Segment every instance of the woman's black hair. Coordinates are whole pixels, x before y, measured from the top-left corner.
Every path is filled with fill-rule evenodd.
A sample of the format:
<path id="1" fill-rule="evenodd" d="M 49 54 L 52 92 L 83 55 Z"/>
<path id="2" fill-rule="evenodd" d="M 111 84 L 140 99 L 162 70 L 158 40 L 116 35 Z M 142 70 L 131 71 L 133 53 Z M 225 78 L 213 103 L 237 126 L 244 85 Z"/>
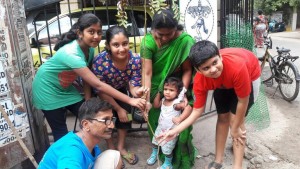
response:
<path id="1" fill-rule="evenodd" d="M 177 20 L 174 16 L 174 14 L 172 10 L 168 9 L 164 10 L 161 10 L 156 12 L 153 17 L 152 26 L 151 28 L 154 29 L 166 28 L 171 29 L 175 28 L 180 31 L 184 30 L 183 29 L 183 26 L 179 24 Z"/>
<path id="2" fill-rule="evenodd" d="M 178 79 L 180 78 L 174 77 L 170 77 L 166 78 L 166 79 L 164 83 L 164 85 L 168 84 L 169 85 L 175 86 L 178 92 L 178 94 L 177 92 L 178 96 L 183 87 L 183 83 L 182 80 Z"/>
<path id="3" fill-rule="evenodd" d="M 254 21 L 260 22 L 262 20 L 258 17 L 256 17 L 255 16 Z"/>
<path id="4" fill-rule="evenodd" d="M 258 11 L 259 16 L 260 15 L 264 14 L 263 13 L 263 12 L 260 8 Z"/>
<path id="5" fill-rule="evenodd" d="M 106 41 L 105 43 L 107 47 L 108 45 L 109 47 L 110 42 L 115 35 L 121 33 L 125 36 L 126 36 L 128 40 L 129 37 L 128 34 L 126 30 L 123 26 L 113 26 L 109 28 L 106 32 Z M 105 46 L 105 50 L 110 54 L 111 54 L 111 51 L 106 47 Z"/>
<path id="6" fill-rule="evenodd" d="M 78 21 L 74 24 L 68 32 L 62 35 L 61 40 L 55 45 L 54 50 L 56 51 L 63 46 L 68 43 L 78 38 L 77 35 L 77 31 L 83 32 L 83 30 L 89 27 L 94 24 L 101 23 L 100 19 L 98 17 L 91 13 L 86 13 L 79 17 Z"/>

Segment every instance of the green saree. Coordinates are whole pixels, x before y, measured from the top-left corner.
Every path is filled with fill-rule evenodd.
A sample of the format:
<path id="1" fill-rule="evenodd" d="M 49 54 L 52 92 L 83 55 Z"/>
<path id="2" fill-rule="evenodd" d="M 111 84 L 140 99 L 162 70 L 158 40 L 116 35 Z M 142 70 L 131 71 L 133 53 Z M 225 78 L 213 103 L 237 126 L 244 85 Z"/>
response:
<path id="1" fill-rule="evenodd" d="M 187 59 L 190 51 L 190 49 L 195 42 L 191 36 L 186 33 L 182 33 L 181 35 L 172 41 L 168 44 L 158 48 L 154 39 L 151 34 L 147 34 L 145 38 L 142 40 L 141 55 L 143 58 L 152 60 L 152 76 L 150 97 L 150 101 L 152 102 L 157 93 L 163 90 L 163 86 L 165 79 L 173 73 L 177 68 L 181 66 L 183 62 Z M 173 167 L 179 169 L 190 169 L 194 165 L 195 155 L 195 149 L 192 143 L 192 137 L 191 133 L 192 129 L 192 125 L 190 127 L 181 132 L 179 136 L 177 144 L 173 152 Z M 159 115 L 160 115 L 160 109 L 151 108 L 148 119 L 153 131 L 157 128 Z M 153 134 L 148 126 L 148 132 L 152 141 Z M 160 159 L 165 160 L 163 155 L 161 152 Z M 177 77 L 182 75 L 175 74 Z"/>

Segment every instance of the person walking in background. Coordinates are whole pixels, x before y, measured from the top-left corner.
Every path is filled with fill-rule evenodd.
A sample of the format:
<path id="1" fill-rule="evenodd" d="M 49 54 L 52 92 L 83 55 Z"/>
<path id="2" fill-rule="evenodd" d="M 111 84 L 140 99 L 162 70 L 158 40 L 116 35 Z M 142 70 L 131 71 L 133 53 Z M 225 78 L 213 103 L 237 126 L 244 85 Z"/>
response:
<path id="1" fill-rule="evenodd" d="M 132 53 L 129 49 L 129 40 L 128 35 L 125 28 L 121 26 L 113 26 L 106 31 L 106 35 L 105 50 L 96 56 L 93 61 L 92 70 L 99 80 L 108 84 L 119 91 L 125 94 L 130 93 L 134 97 L 141 97 L 145 91 L 143 87 L 141 87 L 141 60 L 139 55 Z M 130 164 L 135 165 L 138 161 L 138 157 L 134 153 L 130 152 L 125 149 L 125 139 L 127 134 L 127 130 L 131 128 L 131 120 L 128 116 L 131 112 L 132 107 L 128 104 L 123 101 L 116 100 L 107 94 L 101 92 L 97 92 L 99 97 L 106 100 L 112 104 L 114 108 L 113 110 L 114 114 L 117 118 L 116 122 L 116 126 L 118 133 L 118 143 L 117 148 L 121 153 L 122 157 Z M 108 148 L 111 149 L 115 149 L 112 138 L 107 140 Z"/>
<path id="2" fill-rule="evenodd" d="M 157 94 L 153 102 L 153 107 L 162 109 L 161 110 L 158 122 L 158 127 L 156 128 L 154 137 L 152 139 L 152 152 L 150 157 L 148 158 L 147 163 L 149 165 L 154 165 L 157 160 L 158 144 L 156 137 L 161 134 L 161 133 L 173 128 L 174 126 L 179 124 L 190 115 L 191 111 L 186 111 L 181 114 L 181 112 L 186 106 L 183 100 L 184 100 L 186 89 L 182 87 L 184 86 L 181 80 L 177 78 L 173 77 L 169 77 L 165 80 L 163 94 L 163 98 L 160 97 L 160 93 Z M 162 169 L 173 168 L 172 163 L 173 154 L 173 150 L 179 137 L 175 137 L 175 138 L 161 147 L 162 151 L 165 156 L 165 160 L 163 164 L 160 168 Z M 193 109 L 188 105 L 191 110 Z"/>
<path id="3" fill-rule="evenodd" d="M 192 75 L 192 68 L 191 63 L 188 57 L 191 46 L 195 43 L 194 39 L 189 35 L 183 31 L 183 26 L 178 24 L 178 22 L 174 17 L 173 12 L 169 9 L 156 12 L 153 17 L 151 33 L 148 33 L 142 41 L 141 46 L 141 54 L 143 65 L 142 81 L 144 86 L 150 89 L 150 94 L 147 95 L 147 101 L 152 102 L 157 94 L 163 91 L 164 82 L 167 76 L 177 77 L 182 79 L 184 88 L 188 90 L 186 94 L 188 99 L 193 100 L 189 97 L 190 91 L 189 85 L 190 86 Z M 195 150 L 192 141 L 192 137 L 191 133 L 192 127 L 189 128 L 180 133 L 176 147 L 174 150 L 173 164 L 174 168 L 189 169 L 194 165 Z M 160 108 L 152 108 L 149 110 L 144 111 L 144 116 L 154 130 L 157 128 L 160 112 Z M 148 127 L 148 131 L 151 141 L 154 133 L 151 132 L 150 127 Z M 184 111 L 190 111 L 188 105 Z"/>
<path id="4" fill-rule="evenodd" d="M 194 123 L 201 115 L 204 112 L 207 95 L 209 90 L 215 90 L 213 95 L 216 106 L 218 116 L 216 128 L 216 147 L 215 160 L 206 167 L 208 169 L 221 169 L 223 161 L 226 142 L 229 130 L 233 141 L 233 150 L 234 156 L 233 169 L 242 169 L 242 164 L 246 140 L 246 131 L 244 123 L 249 109 L 254 103 L 258 96 L 260 83 L 260 66 L 257 58 L 252 52 L 242 48 L 227 48 L 219 50 L 214 43 L 206 40 L 203 40 L 196 43 L 192 48 L 189 57 L 193 65 L 197 72 L 194 78 L 194 84 L 193 88 L 195 96 L 195 102 L 191 115 L 177 126 L 158 137 L 159 142 L 168 141 L 173 139 L 182 131 Z"/>
<path id="5" fill-rule="evenodd" d="M 51 145 L 44 155 L 44 156 L 39 164 L 38 168 L 41 169 L 68 168 L 73 169 L 86 169 L 90 168 L 99 169 L 120 169 L 122 165 L 121 157 L 120 156 L 120 152 L 115 150 L 107 150 L 102 153 L 98 146 L 101 140 L 110 138 L 114 127 L 114 119 L 112 111 L 112 105 L 105 101 L 103 101 L 97 98 L 92 98 L 84 102 L 81 106 L 79 110 L 78 116 L 80 124 L 80 129 L 78 132 L 72 131 L 67 134 L 60 139 L 56 142 Z"/>
<path id="6" fill-rule="evenodd" d="M 258 10 L 258 15 L 255 19 L 254 26 L 255 43 L 255 47 L 261 48 L 263 47 L 264 37 L 266 35 L 268 26 L 267 21 L 267 19 L 264 14 L 263 16 L 263 12 L 262 10 Z"/>
<path id="7" fill-rule="evenodd" d="M 143 109 L 146 103 L 146 99 L 135 98 L 131 98 L 108 85 L 102 82 L 93 74 L 89 68 L 94 56 L 94 47 L 97 47 L 101 39 L 102 33 L 102 29 L 101 20 L 93 14 L 88 13 L 81 16 L 78 20 L 78 22 L 73 25 L 69 32 L 65 35 L 63 40 L 59 42 L 56 46 L 57 51 L 53 57 L 43 64 L 38 70 L 33 82 L 33 103 L 35 107 L 42 110 L 51 128 L 55 142 L 56 141 L 68 132 L 66 124 L 66 110 L 70 111 L 77 116 L 79 107 L 80 107 L 84 100 L 80 93 L 75 88 L 72 84 L 79 76 L 83 79 L 84 97 L 87 101 L 91 96 L 91 86 L 102 92 L 112 96 L 117 99 L 121 100 L 133 106 Z"/>

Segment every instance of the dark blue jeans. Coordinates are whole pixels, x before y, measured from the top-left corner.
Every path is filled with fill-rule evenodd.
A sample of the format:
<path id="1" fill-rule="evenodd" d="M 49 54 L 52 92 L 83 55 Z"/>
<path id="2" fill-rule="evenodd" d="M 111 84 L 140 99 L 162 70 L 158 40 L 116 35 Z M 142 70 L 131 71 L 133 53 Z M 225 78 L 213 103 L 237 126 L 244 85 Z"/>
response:
<path id="1" fill-rule="evenodd" d="M 80 107 L 84 101 L 84 100 L 81 101 L 76 103 L 68 106 L 52 110 L 42 110 L 46 119 L 47 119 L 48 124 L 49 124 L 53 134 L 54 140 L 55 142 L 69 132 L 68 131 L 66 123 L 66 118 L 67 110 L 68 110 L 74 114 L 77 118 L 78 112 Z"/>

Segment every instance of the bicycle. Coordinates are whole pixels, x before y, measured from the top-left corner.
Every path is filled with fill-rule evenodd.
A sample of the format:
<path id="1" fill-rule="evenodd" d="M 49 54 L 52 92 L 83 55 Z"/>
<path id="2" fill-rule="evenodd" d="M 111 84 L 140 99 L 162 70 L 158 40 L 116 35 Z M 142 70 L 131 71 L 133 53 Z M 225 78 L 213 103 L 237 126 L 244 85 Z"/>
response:
<path id="1" fill-rule="evenodd" d="M 284 100 L 291 102 L 291 101 L 295 100 L 298 95 L 299 91 L 299 85 L 300 77 L 299 72 L 297 68 L 293 62 L 299 58 L 299 56 L 290 56 L 290 49 L 276 47 L 277 55 L 273 56 L 268 49 L 272 49 L 272 41 L 271 37 L 265 37 L 264 43 L 266 47 L 265 53 L 264 53 L 263 57 L 258 58 L 261 62 L 261 69 L 262 73 L 261 80 L 262 78 L 262 83 L 269 87 L 273 86 L 275 80 L 278 85 L 277 86 L 275 91 L 273 97 L 278 89 L 278 88 Z M 269 66 L 265 66 L 268 61 Z"/>

